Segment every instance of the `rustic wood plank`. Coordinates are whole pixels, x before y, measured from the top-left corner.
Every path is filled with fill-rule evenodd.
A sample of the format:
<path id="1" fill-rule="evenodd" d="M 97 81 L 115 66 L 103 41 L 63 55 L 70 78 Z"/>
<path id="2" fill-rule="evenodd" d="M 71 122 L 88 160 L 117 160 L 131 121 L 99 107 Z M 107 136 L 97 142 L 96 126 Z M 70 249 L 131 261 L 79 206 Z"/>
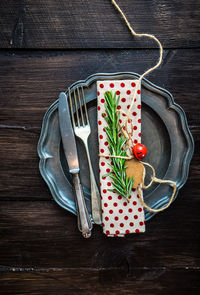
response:
<path id="1" fill-rule="evenodd" d="M 77 228 L 77 224 L 76 217 L 62 209 L 53 202 L 18 202 L 1 202 L 0 211 L 0 230 L 1 234 L 0 245 L 0 259 L 2 267 L 43 268 L 118 268 L 126 274 L 129 273 L 129 269 L 148 267 L 184 268 L 188 267 L 193 268 L 200 266 L 199 249 L 200 236 L 199 233 L 199 208 L 200 202 L 199 198 L 191 195 L 190 196 L 182 194 L 183 189 L 175 203 L 165 212 L 159 214 L 147 222 L 146 234 L 134 234 L 130 235 L 125 238 L 109 238 L 104 235 L 100 226 L 94 226 L 92 237 L 89 239 L 83 239 Z"/>
<path id="2" fill-rule="evenodd" d="M 149 40 L 137 40 L 133 38 L 116 10 L 108 0 L 91 0 L 83 1 L 77 0 L 69 1 L 61 0 L 57 1 L 51 0 L 20 1 L 10 0 L 0 0 L 0 48 L 114 48 L 151 48 L 157 46 Z M 200 38 L 199 33 L 199 8 L 198 1 L 194 0 L 170 1 L 172 0 L 150 1 L 142 0 L 133 2 L 129 0 L 118 0 L 117 2 L 126 14 L 130 22 L 137 32 L 147 32 L 155 35 L 160 39 L 164 46 L 169 48 L 182 47 L 198 47 Z"/>
<path id="3" fill-rule="evenodd" d="M 167 294 L 198 294 L 200 289 L 199 280 L 199 246 L 200 242 L 199 227 L 199 212 L 200 140 L 199 67 L 197 63 L 199 59 L 199 7 L 196 0 L 178 2 L 169 0 L 153 1 L 139 1 L 117 0 L 133 25 L 136 31 L 153 33 L 158 36 L 166 49 L 162 66 L 149 77 L 152 82 L 171 91 L 176 101 L 185 109 L 196 147 L 187 183 L 181 190 L 175 203 L 165 212 L 159 214 L 147 222 L 147 230 L 145 234 L 131 235 L 123 239 L 106 237 L 99 226 L 95 226 L 91 238 L 85 241 L 78 232 L 76 217 L 62 209 L 53 201 L 51 195 L 38 170 L 38 158 L 36 150 L 43 116 L 46 109 L 57 97 L 59 92 L 65 89 L 73 82 L 96 72 L 134 71 L 140 73 L 153 64 L 158 55 L 158 50 L 120 50 L 108 48 L 155 48 L 155 44 L 146 40 L 133 39 L 123 22 L 109 1 L 85 1 L 45 0 L 26 1 L 2 0 L 0 4 L 0 48 L 44 48 L 71 49 L 79 48 L 82 50 L 52 51 L 35 51 L 9 50 L 0 52 L 0 161 L 1 165 L 0 174 L 0 293 L 6 295 L 41 294 L 109 294 Z M 192 49 L 175 49 L 183 47 Z M 97 48 L 98 50 L 83 50 Z"/>
<path id="4" fill-rule="evenodd" d="M 34 295 L 40 295 L 45 294 L 54 295 L 58 294 L 63 295 L 75 295 L 79 294 L 96 295 L 106 294 L 107 295 L 119 294 L 126 295 L 143 295 L 141 294 L 156 295 L 160 294 L 165 295 L 171 294 L 174 295 L 187 295 L 198 294 L 200 285 L 199 282 L 199 269 L 183 269 L 147 268 L 145 269 L 134 269 L 134 271 L 127 274 L 118 269 L 86 269 L 73 270 L 75 269 L 63 270 L 31 271 L 27 273 L 22 270 L 13 269 L 12 273 L 2 273 L 0 279 L 0 285 L 2 294 L 7 295 L 23 295 L 27 294 Z M 177 282 L 182 282 L 178 284 Z"/>
<path id="5" fill-rule="evenodd" d="M 4 128 L 0 128 L 0 145 L 1 149 L 0 158 L 1 167 L 0 172 L 0 200 L 52 200 L 52 197 L 48 188 L 39 172 L 39 159 L 37 153 L 37 145 L 39 138 L 40 129 L 27 130 L 11 128 L 10 129 Z M 185 197 L 189 194 L 193 194 L 194 199 L 200 193 L 199 181 L 200 173 L 200 157 L 198 149 L 200 134 L 200 130 L 194 134 L 195 144 L 198 145 L 191 163 L 189 178 L 187 184 L 184 188 L 183 195 Z"/>
<path id="6" fill-rule="evenodd" d="M 0 145 L 1 149 L 0 158 L 1 165 L 0 174 L 0 199 L 19 199 L 17 200 L 27 199 L 31 201 L 31 199 L 43 200 L 44 199 L 50 200 L 52 198 L 47 187 L 44 183 L 39 172 L 39 159 L 37 153 L 37 143 L 39 138 L 39 134 L 40 130 L 35 131 L 29 131 L 14 129 L 0 129 Z"/>
<path id="7" fill-rule="evenodd" d="M 44 113 L 49 106 L 57 99 L 59 92 L 68 88 L 70 84 L 78 80 L 87 78 L 90 75 L 99 72 L 112 72 L 129 71 L 141 73 L 154 64 L 158 57 L 158 50 L 94 50 L 90 51 L 84 50 L 79 51 L 66 51 L 61 53 L 60 51 L 44 52 L 26 52 L 16 53 L 12 51 L 0 54 L 0 73 L 1 77 L 0 84 L 0 108 L 1 112 L 0 123 L 2 127 L 19 126 L 28 129 L 34 127 L 40 128 Z M 189 124 L 192 128 L 199 127 L 199 104 L 198 104 L 200 88 L 199 79 L 199 68 L 197 61 L 200 57 L 200 50 L 166 50 L 164 54 L 164 58 L 162 66 L 148 77 L 152 82 L 172 92 L 176 102 L 184 108 L 188 117 Z"/>
<path id="8" fill-rule="evenodd" d="M 0 172 L 0 200 L 49 200 L 53 200 L 50 192 L 39 171 L 39 159 L 37 153 L 37 142 L 38 144 L 40 130 L 24 130 L 12 128 L 10 129 L 0 128 L 0 145 L 1 149 L 0 158 L 1 167 Z M 196 146 L 196 150 L 191 164 L 189 178 L 186 185 L 182 191 L 183 196 L 187 197 L 187 195 L 193 195 L 193 198 L 200 194 L 199 180 L 200 174 L 200 157 L 198 148 L 200 140 L 200 129 L 194 136 Z"/>
<path id="9" fill-rule="evenodd" d="M 27 199 L 50 200 L 51 196 L 47 187 L 40 176 L 38 168 L 38 158 L 36 150 L 40 132 L 43 116 L 45 111 L 56 98 L 59 92 L 65 89 L 73 82 L 79 79 L 82 79 L 95 72 L 137 71 L 141 73 L 157 56 L 157 51 L 142 51 L 126 50 L 122 51 L 114 50 L 104 50 L 102 51 L 79 51 L 75 53 L 71 51 L 62 53 L 57 51 L 53 52 L 35 52 L 15 54 L 0 54 L 0 73 L 1 77 L 0 84 L 0 142 L 1 150 L 0 159 L 1 163 L 0 176 L 0 199 Z M 200 142 L 200 120 L 199 113 L 200 109 L 199 100 L 200 84 L 198 83 L 199 77 L 199 71 L 195 61 L 199 59 L 199 50 L 171 50 L 165 52 L 165 57 L 163 65 L 159 70 L 152 74 L 151 81 L 173 92 L 175 100 L 185 109 L 187 116 L 190 128 L 194 136 L 196 147 L 196 151 L 195 156 L 192 162 L 191 171 L 187 186 L 184 187 L 185 195 L 190 194 L 196 194 L 199 192 L 198 187 L 200 171 L 200 159 L 198 149 Z"/>

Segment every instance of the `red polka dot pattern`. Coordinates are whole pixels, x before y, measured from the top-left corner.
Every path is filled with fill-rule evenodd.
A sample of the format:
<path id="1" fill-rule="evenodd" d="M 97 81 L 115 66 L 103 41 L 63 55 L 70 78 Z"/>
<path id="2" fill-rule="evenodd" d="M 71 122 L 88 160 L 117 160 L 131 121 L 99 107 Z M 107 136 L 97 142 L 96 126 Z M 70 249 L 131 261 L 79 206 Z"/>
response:
<path id="1" fill-rule="evenodd" d="M 108 236 L 114 237 L 123 236 L 127 234 L 143 232 L 145 231 L 144 211 L 139 199 L 137 197 L 138 193 L 137 189 L 133 189 L 130 198 L 130 202 L 128 202 L 121 196 L 113 192 L 109 191 L 109 189 L 113 189 L 112 183 L 113 181 L 108 174 L 106 177 L 103 176 L 112 171 L 108 164 L 113 165 L 111 159 L 107 157 L 99 159 L 101 186 L 100 186 L 102 202 L 103 232 Z M 125 112 L 126 114 L 130 107 L 134 91 L 137 84 L 137 80 L 116 80 L 114 81 L 97 81 L 97 99 L 98 103 L 97 107 L 98 125 L 99 153 L 104 154 L 109 154 L 109 145 L 105 128 L 108 125 L 103 117 L 105 113 L 105 105 L 104 107 L 105 100 L 104 93 L 107 91 L 111 91 L 120 95 L 120 100 L 117 109 Z M 131 121 L 129 121 L 128 128 L 131 128 L 131 123 L 134 131 L 132 140 L 135 144 L 141 141 L 141 91 L 139 88 L 134 99 L 134 104 L 132 110 L 131 108 L 130 117 Z M 120 124 L 124 125 L 126 117 L 121 114 L 120 117 Z"/>

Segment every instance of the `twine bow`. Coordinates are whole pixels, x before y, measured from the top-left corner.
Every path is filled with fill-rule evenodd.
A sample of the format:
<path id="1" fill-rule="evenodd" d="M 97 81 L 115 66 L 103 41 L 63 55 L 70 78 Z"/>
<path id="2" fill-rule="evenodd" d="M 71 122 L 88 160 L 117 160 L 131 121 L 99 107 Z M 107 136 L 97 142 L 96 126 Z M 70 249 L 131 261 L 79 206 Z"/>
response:
<path id="1" fill-rule="evenodd" d="M 175 182 L 171 180 L 166 180 L 158 179 L 155 174 L 155 170 L 153 166 L 151 164 L 144 162 L 141 161 L 142 164 L 147 166 L 151 168 L 153 174 L 150 183 L 146 186 L 145 183 L 146 170 L 144 167 L 143 179 L 142 183 L 138 186 L 138 190 L 139 198 L 143 206 L 148 210 L 154 213 L 156 213 L 164 210 L 168 208 L 174 199 L 177 188 L 177 186 Z M 131 138 L 133 134 L 133 126 L 131 121 L 130 119 L 131 128 L 131 132 L 128 132 L 128 124 L 130 117 L 131 109 L 133 108 L 135 96 L 137 92 L 143 78 L 148 74 L 154 70 L 159 67 L 162 61 L 163 53 L 163 49 L 162 45 L 158 39 L 153 35 L 144 33 L 145 34 L 139 34 L 135 32 L 130 24 L 127 19 L 125 15 L 122 11 L 118 5 L 115 0 L 111 0 L 112 3 L 119 12 L 124 20 L 132 35 L 138 37 L 147 37 L 152 39 L 155 40 L 159 47 L 159 59 L 155 66 L 152 67 L 143 73 L 139 78 L 134 91 L 132 101 L 129 109 L 127 113 L 126 113 L 121 110 L 117 110 L 117 112 L 123 113 L 126 117 L 124 126 L 122 126 L 119 122 L 119 125 L 124 135 L 127 139 L 127 143 L 129 147 L 130 155 L 126 157 L 119 156 L 113 155 L 109 155 L 99 154 L 100 157 L 118 158 L 130 160 L 131 159 L 135 157 L 131 154 L 132 152 L 132 143 Z M 146 189 L 150 187 L 154 182 L 160 183 L 167 183 L 173 185 L 173 191 L 169 201 L 167 205 L 159 209 L 153 209 L 146 204 L 143 199 L 142 194 L 142 189 Z"/>

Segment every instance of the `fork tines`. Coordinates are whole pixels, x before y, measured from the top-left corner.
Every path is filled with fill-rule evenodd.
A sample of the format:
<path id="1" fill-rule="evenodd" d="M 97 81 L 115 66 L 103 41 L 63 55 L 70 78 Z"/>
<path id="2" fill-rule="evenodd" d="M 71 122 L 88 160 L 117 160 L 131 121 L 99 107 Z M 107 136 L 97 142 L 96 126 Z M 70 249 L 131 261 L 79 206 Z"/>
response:
<path id="1" fill-rule="evenodd" d="M 84 91 L 83 88 L 83 86 L 81 86 L 81 94 L 79 88 L 74 88 L 72 94 L 70 88 L 68 90 L 68 94 L 70 106 L 72 120 L 73 128 L 77 127 L 76 126 L 75 122 L 77 122 L 78 127 L 82 126 L 89 125 L 89 122 L 87 109 Z M 73 106 L 74 104 L 75 106 L 76 119 L 75 120 Z M 84 112 L 83 109 L 83 104 L 84 106 Z M 80 117 L 79 115 L 80 112 Z M 84 115 L 85 112 L 85 117 Z"/>

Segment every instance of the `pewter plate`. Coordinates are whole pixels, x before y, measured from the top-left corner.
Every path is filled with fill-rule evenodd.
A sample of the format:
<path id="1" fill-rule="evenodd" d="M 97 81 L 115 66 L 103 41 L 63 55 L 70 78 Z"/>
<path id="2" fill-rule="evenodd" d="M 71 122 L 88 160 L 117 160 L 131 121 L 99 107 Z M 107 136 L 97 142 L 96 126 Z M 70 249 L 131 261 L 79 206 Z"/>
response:
<path id="1" fill-rule="evenodd" d="M 187 180 L 190 162 L 194 151 L 194 144 L 193 139 L 188 127 L 185 114 L 181 107 L 175 103 L 171 94 L 167 91 L 153 84 L 147 80 L 143 78 L 142 87 L 142 142 L 148 147 L 148 154 L 144 160 L 154 166 L 158 178 L 174 180 L 177 184 L 176 198 L 180 188 L 184 185 Z M 58 121 L 58 100 L 56 100 L 49 108 L 45 114 L 42 126 L 41 134 L 38 145 L 38 152 L 40 159 L 39 169 L 55 200 L 60 206 L 69 211 L 76 214 L 73 190 L 72 185 L 72 181 L 64 155 Z M 127 72 L 129 73 L 122 73 L 106 74 L 102 73 L 93 75 L 84 80 L 78 81 L 71 86 L 71 89 L 81 86 L 84 86 L 90 122 L 92 131 L 89 140 L 89 145 L 93 167 L 98 184 L 99 184 L 98 165 L 97 115 L 97 101 L 96 80 L 105 80 L 138 79 L 138 74 Z M 163 185 L 155 184 L 150 188 L 144 191 L 144 199 L 147 204 L 153 208 L 157 209 L 163 207 L 168 203 L 172 190 L 169 185 L 161 184 Z M 91 215 L 89 170 L 87 162 L 85 150 L 81 142 L 77 138 L 77 145 L 80 167 L 80 175 L 88 209 Z M 145 219 L 148 220 L 155 214 L 145 211 Z M 147 183 L 150 179 L 150 171 L 147 171 Z"/>

